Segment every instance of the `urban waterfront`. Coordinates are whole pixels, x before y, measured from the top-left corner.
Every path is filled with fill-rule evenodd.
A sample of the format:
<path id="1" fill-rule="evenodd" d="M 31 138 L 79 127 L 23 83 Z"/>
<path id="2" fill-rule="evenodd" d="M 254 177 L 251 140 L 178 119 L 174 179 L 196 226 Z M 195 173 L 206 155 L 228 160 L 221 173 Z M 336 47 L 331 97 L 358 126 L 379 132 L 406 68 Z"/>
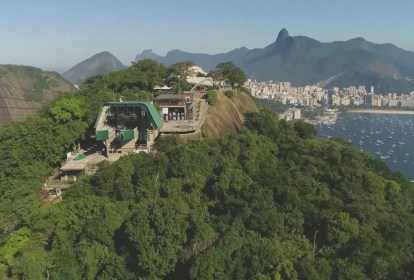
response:
<path id="1" fill-rule="evenodd" d="M 390 114 L 354 113 L 342 113 L 335 124 L 327 125 L 322 124 L 316 126 L 319 137 L 328 138 L 333 137 L 340 138 L 353 143 L 353 145 L 359 149 L 371 152 L 375 158 L 384 161 L 393 171 L 399 171 L 407 176 L 410 180 L 414 180 L 414 115 Z"/>

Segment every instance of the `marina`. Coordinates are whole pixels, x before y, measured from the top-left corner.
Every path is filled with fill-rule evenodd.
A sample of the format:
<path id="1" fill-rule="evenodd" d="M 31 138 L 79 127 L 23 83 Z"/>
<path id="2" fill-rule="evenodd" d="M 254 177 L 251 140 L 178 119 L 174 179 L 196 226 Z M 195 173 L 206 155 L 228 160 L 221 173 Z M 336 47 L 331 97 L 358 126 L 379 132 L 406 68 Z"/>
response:
<path id="1" fill-rule="evenodd" d="M 404 114 L 385 114 L 387 115 L 368 113 L 348 113 L 341 114 L 335 124 L 320 124 L 316 126 L 318 132 L 318 136 L 324 138 L 340 138 L 352 143 L 356 147 L 362 151 L 367 151 L 371 152 L 374 158 L 384 161 L 391 170 L 401 172 L 412 181 L 414 180 L 414 115 Z"/>

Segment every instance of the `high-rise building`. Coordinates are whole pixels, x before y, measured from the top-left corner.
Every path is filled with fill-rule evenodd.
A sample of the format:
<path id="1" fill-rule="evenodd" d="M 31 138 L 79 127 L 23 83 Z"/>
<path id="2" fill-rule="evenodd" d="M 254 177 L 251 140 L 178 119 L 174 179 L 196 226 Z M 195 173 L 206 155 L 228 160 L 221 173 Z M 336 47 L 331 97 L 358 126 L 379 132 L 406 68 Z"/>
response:
<path id="1" fill-rule="evenodd" d="M 333 89 L 329 89 L 328 92 L 327 96 L 328 98 L 328 103 L 329 105 L 333 105 L 333 99 L 335 95 L 335 91 Z"/>
<path id="2" fill-rule="evenodd" d="M 348 97 L 344 97 L 340 99 L 340 104 L 346 106 L 350 105 L 350 99 Z"/>
<path id="3" fill-rule="evenodd" d="M 365 86 L 358 86 L 358 92 L 361 94 L 365 94 L 366 93 L 366 89 Z"/>
<path id="4" fill-rule="evenodd" d="M 349 86 L 348 90 L 348 94 L 352 95 L 356 95 L 357 93 L 357 88 L 354 86 Z"/>
<path id="5" fill-rule="evenodd" d="M 373 95 L 372 93 L 367 93 L 369 94 L 365 94 L 364 97 L 364 104 L 371 105 L 372 105 Z"/>

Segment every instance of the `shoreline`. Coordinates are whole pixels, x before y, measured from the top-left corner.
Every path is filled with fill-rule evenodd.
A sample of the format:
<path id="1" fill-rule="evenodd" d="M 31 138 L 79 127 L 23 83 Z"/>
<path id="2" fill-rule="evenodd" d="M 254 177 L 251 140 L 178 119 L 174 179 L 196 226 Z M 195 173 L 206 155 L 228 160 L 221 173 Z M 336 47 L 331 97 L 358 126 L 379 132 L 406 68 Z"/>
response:
<path id="1" fill-rule="evenodd" d="M 390 110 L 372 109 L 357 109 L 353 110 L 350 110 L 343 113 L 361 113 L 380 114 L 393 114 L 410 115 L 414 115 L 414 111 L 396 110 Z"/>
<path id="2" fill-rule="evenodd" d="M 311 120 L 307 119 L 303 119 L 304 121 L 313 125 L 331 125 L 335 124 L 339 116 L 339 115 L 347 113 L 356 113 L 361 114 L 359 113 L 374 114 L 379 114 L 406 115 L 414 115 L 414 110 L 410 111 L 406 110 L 391 110 L 371 109 L 354 109 L 349 111 L 341 112 L 337 111 L 325 116 L 317 116 L 315 119 Z"/>

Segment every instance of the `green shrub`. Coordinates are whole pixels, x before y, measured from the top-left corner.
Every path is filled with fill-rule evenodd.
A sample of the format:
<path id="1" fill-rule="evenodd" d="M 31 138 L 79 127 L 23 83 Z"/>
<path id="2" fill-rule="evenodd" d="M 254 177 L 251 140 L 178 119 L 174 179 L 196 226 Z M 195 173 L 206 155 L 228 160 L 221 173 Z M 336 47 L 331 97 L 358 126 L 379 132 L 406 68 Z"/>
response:
<path id="1" fill-rule="evenodd" d="M 235 97 L 236 96 L 236 92 L 233 90 L 227 90 L 223 93 L 229 98 L 230 98 L 230 99 Z"/>
<path id="2" fill-rule="evenodd" d="M 210 105 L 214 106 L 216 104 L 217 100 L 217 91 L 211 90 L 210 89 L 207 93 L 207 101 Z"/>
<path id="3" fill-rule="evenodd" d="M 240 87 L 242 88 L 239 88 L 240 91 L 250 95 L 250 90 L 249 89 L 245 87 Z"/>

